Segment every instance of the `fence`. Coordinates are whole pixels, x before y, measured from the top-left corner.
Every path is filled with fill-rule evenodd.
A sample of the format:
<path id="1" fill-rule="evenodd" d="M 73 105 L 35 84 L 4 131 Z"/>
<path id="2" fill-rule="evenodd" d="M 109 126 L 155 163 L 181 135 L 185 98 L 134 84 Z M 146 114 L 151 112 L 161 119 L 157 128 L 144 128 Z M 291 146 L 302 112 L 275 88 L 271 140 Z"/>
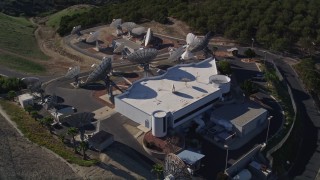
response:
<path id="1" fill-rule="evenodd" d="M 287 87 L 287 88 L 291 101 L 294 112 L 294 118 L 289 130 L 288 131 L 281 141 L 269 150 L 266 154 L 266 157 L 269 159 L 271 166 L 273 162 L 273 159 L 271 155 L 273 153 L 282 147 L 283 145 L 287 140 L 291 133 L 295 123 L 297 114 L 297 109 L 296 104 L 294 100 L 291 88 L 288 84 L 289 83 L 285 82 Z M 274 67 L 276 71 L 277 76 L 278 74 L 279 79 L 284 79 L 282 75 L 276 65 L 272 62 Z"/>

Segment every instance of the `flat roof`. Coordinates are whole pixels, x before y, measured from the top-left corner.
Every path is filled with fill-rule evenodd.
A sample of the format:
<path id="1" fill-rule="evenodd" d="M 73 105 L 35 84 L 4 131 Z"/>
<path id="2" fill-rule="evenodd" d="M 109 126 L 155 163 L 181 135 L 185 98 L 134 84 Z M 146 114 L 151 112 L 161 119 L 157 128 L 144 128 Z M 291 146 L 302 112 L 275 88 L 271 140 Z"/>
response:
<path id="1" fill-rule="evenodd" d="M 209 58 L 201 62 L 189 64 L 180 64 L 173 67 L 169 68 L 165 74 L 158 76 L 145 78 L 134 82 L 127 92 L 117 96 L 117 98 L 150 115 L 156 111 L 172 112 L 173 113 L 213 93 L 217 93 L 217 97 L 220 97 L 221 93 L 220 89 L 213 84 L 209 84 L 209 76 L 217 74 L 215 59 Z"/>
<path id="2" fill-rule="evenodd" d="M 190 165 L 192 165 L 203 158 L 204 156 L 205 158 L 205 155 L 191 151 L 187 150 L 182 151 L 181 153 L 177 154 L 178 157 L 186 163 Z"/>
<path id="3" fill-rule="evenodd" d="M 231 122 L 233 124 L 241 127 L 245 125 L 253 119 L 267 111 L 267 110 L 252 102 L 244 102 L 246 103 L 236 104 L 228 104 L 214 110 L 213 113 L 213 117 L 217 119 L 227 120 Z"/>
<path id="4" fill-rule="evenodd" d="M 125 47 L 128 47 L 132 49 L 136 50 L 142 47 L 142 46 L 134 42 L 124 38 L 119 39 L 113 40 L 118 43 L 124 44 Z"/>

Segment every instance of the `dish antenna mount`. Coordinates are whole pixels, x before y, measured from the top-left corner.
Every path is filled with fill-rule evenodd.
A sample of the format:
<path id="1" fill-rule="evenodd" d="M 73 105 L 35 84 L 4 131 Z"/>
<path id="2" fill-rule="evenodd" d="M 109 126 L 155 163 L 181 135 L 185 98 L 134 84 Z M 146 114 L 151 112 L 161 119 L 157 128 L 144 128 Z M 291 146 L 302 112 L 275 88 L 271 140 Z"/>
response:
<path id="1" fill-rule="evenodd" d="M 113 99 L 114 98 L 112 88 L 114 87 L 120 91 L 123 92 L 110 78 L 112 70 L 112 59 L 109 57 L 104 57 L 102 60 L 101 64 L 96 67 L 95 68 L 91 74 L 88 77 L 85 84 L 88 84 L 96 81 L 103 80 L 105 84 L 107 91 L 108 95 L 109 93 L 109 98 L 112 103 L 114 102 Z"/>
<path id="2" fill-rule="evenodd" d="M 156 49 L 152 48 L 147 48 L 149 49 L 142 49 L 138 50 L 133 53 L 129 54 L 127 57 L 128 60 L 132 62 L 137 63 L 143 66 L 145 74 L 145 77 L 149 76 L 148 75 L 148 71 L 150 71 L 149 66 L 150 62 L 156 58 L 158 51 Z"/>

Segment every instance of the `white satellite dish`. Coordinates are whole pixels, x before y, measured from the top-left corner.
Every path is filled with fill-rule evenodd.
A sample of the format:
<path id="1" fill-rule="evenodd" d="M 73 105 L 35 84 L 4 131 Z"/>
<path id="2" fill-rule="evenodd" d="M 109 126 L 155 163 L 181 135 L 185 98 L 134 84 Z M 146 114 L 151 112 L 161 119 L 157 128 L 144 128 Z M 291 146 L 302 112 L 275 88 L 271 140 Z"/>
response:
<path id="1" fill-rule="evenodd" d="M 144 27 L 140 26 L 142 27 L 137 27 L 132 29 L 131 32 L 133 34 L 139 36 L 145 33 L 146 31 L 145 27 Z"/>
<path id="2" fill-rule="evenodd" d="M 113 53 L 118 53 L 122 52 L 122 51 L 124 48 L 124 44 L 123 43 L 121 44 L 116 48 L 114 49 Z"/>
<path id="3" fill-rule="evenodd" d="M 92 33 L 89 33 L 91 34 L 87 37 L 86 42 L 88 43 L 92 43 L 96 41 L 98 41 L 98 37 L 100 33 L 100 31 L 96 31 Z"/>
<path id="4" fill-rule="evenodd" d="M 147 46 L 151 39 L 151 30 L 152 29 L 148 28 L 145 40 L 145 46 Z"/>
<path id="5" fill-rule="evenodd" d="M 80 66 L 73 66 L 75 67 L 70 67 L 68 71 L 65 76 L 65 77 L 69 78 L 73 78 L 78 75 L 79 75 L 80 71 Z"/>

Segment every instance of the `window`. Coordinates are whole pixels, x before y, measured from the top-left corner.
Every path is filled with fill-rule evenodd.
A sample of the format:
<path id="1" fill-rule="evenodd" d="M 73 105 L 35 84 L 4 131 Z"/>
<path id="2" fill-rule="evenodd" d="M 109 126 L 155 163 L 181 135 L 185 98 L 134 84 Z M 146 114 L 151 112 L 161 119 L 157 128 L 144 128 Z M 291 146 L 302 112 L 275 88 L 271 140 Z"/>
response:
<path id="1" fill-rule="evenodd" d="M 166 122 L 167 120 L 164 116 L 163 121 L 163 132 L 165 133 L 167 128 L 166 125 L 167 127 Z"/>

